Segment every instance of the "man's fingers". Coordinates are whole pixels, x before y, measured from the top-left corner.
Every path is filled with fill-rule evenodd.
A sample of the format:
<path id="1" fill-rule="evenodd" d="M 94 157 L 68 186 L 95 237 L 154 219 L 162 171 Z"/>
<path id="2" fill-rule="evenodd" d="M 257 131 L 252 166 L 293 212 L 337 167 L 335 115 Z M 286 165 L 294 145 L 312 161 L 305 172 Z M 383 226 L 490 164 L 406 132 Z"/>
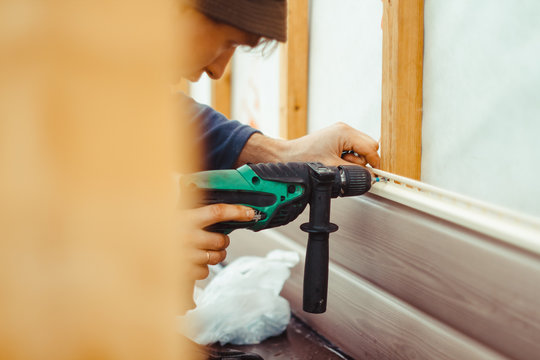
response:
<path id="1" fill-rule="evenodd" d="M 216 265 L 220 263 L 225 260 L 227 253 L 225 250 L 218 251 L 206 250 L 200 250 L 193 254 L 191 261 L 194 266 L 189 266 L 189 278 L 200 280 L 207 278 L 209 274 L 209 270 L 208 265 Z"/>
<path id="2" fill-rule="evenodd" d="M 379 168 L 380 164 L 380 158 L 377 152 L 379 147 L 378 143 L 370 137 L 364 133 L 358 132 L 359 134 L 356 139 L 360 140 L 353 143 L 352 146 L 352 150 L 358 154 L 359 156 L 363 156 L 370 165 L 375 168 Z"/>
<path id="3" fill-rule="evenodd" d="M 210 265 L 215 265 L 225 260 L 227 254 L 226 250 L 216 251 L 212 251 L 208 250 L 205 255 L 205 262 L 207 261 L 209 266 Z"/>
<path id="4" fill-rule="evenodd" d="M 374 168 L 379 168 L 380 166 L 380 158 L 377 152 L 371 152 L 373 153 L 365 154 L 364 156 L 368 163 Z"/>
<path id="5" fill-rule="evenodd" d="M 191 251 L 187 257 L 189 262 L 193 264 L 198 266 L 215 265 L 225 260 L 227 254 L 226 250 L 214 251 L 216 250 L 211 250 L 197 249 L 199 250 Z"/>
<path id="6" fill-rule="evenodd" d="M 346 137 L 344 138 L 345 146 L 344 150 L 352 150 L 360 156 L 363 156 L 367 163 L 369 163 L 372 167 L 377 168 L 380 166 L 380 158 L 377 152 L 379 148 L 379 143 L 372 138 L 366 134 L 362 132 L 351 127 L 347 126 Z M 358 161 L 354 161 L 351 157 L 348 161 L 360 164 Z"/>
<path id="7" fill-rule="evenodd" d="M 192 234 L 187 241 L 189 242 L 189 245 L 199 249 L 213 250 L 217 250 L 217 251 L 226 249 L 230 243 L 230 238 L 224 234 L 211 232 L 200 229 L 196 229 L 196 233 Z"/>
<path id="8" fill-rule="evenodd" d="M 190 266 L 188 269 L 188 275 L 187 273 L 188 278 L 196 280 L 202 280 L 208 277 L 209 273 L 209 269 L 207 265 L 198 265 L 194 266 Z"/>
<path id="9" fill-rule="evenodd" d="M 368 152 L 362 152 L 357 149 L 352 150 L 359 155 L 355 155 L 351 153 L 342 156 L 343 159 L 351 163 L 363 166 L 365 166 L 369 163 L 373 168 L 380 168 L 380 157 L 376 151 Z"/>
<path id="10" fill-rule="evenodd" d="M 253 209 L 249 207 L 239 205 L 223 204 L 215 204 L 206 206 L 191 210 L 191 221 L 198 227 L 203 228 L 210 225 L 226 221 L 248 221 L 252 220 L 255 214 Z"/>
<path id="11" fill-rule="evenodd" d="M 356 165 L 364 166 L 367 165 L 367 161 L 365 157 L 362 155 L 356 156 L 353 154 L 347 154 L 342 157 L 345 161 L 352 163 Z"/>

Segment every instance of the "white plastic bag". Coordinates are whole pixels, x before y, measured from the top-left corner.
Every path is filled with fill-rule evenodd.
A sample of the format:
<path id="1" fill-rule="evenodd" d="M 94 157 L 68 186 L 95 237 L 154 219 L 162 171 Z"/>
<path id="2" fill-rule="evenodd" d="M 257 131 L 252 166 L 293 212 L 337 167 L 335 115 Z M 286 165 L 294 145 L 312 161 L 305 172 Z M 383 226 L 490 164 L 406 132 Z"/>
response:
<path id="1" fill-rule="evenodd" d="M 220 341 L 222 345 L 228 343 L 240 345 L 258 343 L 267 338 L 281 333 L 285 330 L 290 319 L 290 307 L 288 301 L 279 295 L 284 283 L 290 275 L 290 268 L 298 263 L 299 257 L 297 253 L 288 251 L 274 250 L 267 254 L 266 258 L 251 256 L 241 257 L 231 263 L 215 276 L 205 289 L 199 292 L 195 299 L 196 308 L 188 312 L 182 319 L 188 324 L 186 335 L 196 342 L 204 345 Z"/>

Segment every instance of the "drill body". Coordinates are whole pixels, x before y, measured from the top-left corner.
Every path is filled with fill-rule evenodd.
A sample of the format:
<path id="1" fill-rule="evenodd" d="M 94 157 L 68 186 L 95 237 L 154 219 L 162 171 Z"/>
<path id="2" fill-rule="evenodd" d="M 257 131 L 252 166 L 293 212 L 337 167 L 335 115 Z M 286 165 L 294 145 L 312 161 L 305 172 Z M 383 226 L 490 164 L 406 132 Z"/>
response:
<path id="1" fill-rule="evenodd" d="M 221 203 L 246 205 L 253 208 L 256 212 L 255 220 L 248 222 L 224 222 L 210 226 L 206 230 L 228 234 L 236 229 L 245 228 L 256 231 L 284 225 L 296 219 L 304 210 L 311 199 L 312 189 L 322 175 L 330 177 L 329 188 L 331 197 L 359 195 L 369 190 L 371 183 L 371 177 L 367 170 L 359 166 L 345 166 L 335 167 L 325 166 L 319 163 L 289 162 L 291 163 L 266 163 L 245 165 L 237 169 L 204 171 L 182 177 L 182 188 L 194 187 L 202 191 L 201 196 L 201 205 L 205 205 Z"/>
<path id="2" fill-rule="evenodd" d="M 297 218 L 310 203 L 309 222 L 301 225 L 301 229 L 309 234 L 305 263 L 304 282 L 304 311 L 320 314 L 326 310 L 326 304 L 328 273 L 328 243 L 329 233 L 336 231 L 338 227 L 330 222 L 330 200 L 339 196 L 356 196 L 367 192 L 371 186 L 371 177 L 369 171 L 362 167 L 353 165 L 333 167 L 317 163 L 289 162 L 291 163 L 271 163 L 249 164 L 233 170 L 220 170 L 206 171 L 184 176 L 182 180 L 183 189 L 195 188 L 202 191 L 201 197 L 201 205 L 222 203 L 243 205 L 251 207 L 256 211 L 255 220 L 247 222 L 224 222 L 208 226 L 206 230 L 228 234 L 236 229 L 243 228 L 257 231 L 287 224 Z"/>

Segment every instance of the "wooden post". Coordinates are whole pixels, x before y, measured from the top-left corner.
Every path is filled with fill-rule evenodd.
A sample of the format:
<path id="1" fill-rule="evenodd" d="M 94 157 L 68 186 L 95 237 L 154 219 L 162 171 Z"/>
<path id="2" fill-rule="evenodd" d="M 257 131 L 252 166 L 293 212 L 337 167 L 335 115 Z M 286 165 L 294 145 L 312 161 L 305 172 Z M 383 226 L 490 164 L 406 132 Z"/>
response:
<path id="1" fill-rule="evenodd" d="M 307 133 L 307 101 L 309 41 L 308 0 L 295 0 L 289 2 L 288 31 L 288 38 L 287 43 L 280 46 L 280 137 L 287 139 L 292 139 L 300 137 Z"/>
<path id="2" fill-rule="evenodd" d="M 383 170 L 411 178 L 420 180 L 421 171 L 422 90 L 423 66 L 423 16 L 424 0 L 383 0 L 384 5 L 383 24 L 383 64 L 382 97 L 381 153 L 382 159 L 381 166 Z"/>
<path id="3" fill-rule="evenodd" d="M 220 112 L 228 118 L 232 117 L 231 116 L 231 71 L 232 63 L 229 63 L 221 79 L 212 81 L 212 107 L 216 110 Z"/>

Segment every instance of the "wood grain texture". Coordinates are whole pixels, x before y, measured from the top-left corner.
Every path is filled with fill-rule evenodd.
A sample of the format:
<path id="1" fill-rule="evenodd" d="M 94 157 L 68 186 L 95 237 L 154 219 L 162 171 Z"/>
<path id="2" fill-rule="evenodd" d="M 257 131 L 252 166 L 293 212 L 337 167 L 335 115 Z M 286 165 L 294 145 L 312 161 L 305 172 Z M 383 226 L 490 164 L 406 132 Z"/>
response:
<path id="1" fill-rule="evenodd" d="M 230 119 L 231 115 L 231 70 L 232 66 L 229 62 L 221 79 L 212 81 L 212 107 L 216 110 L 224 115 Z"/>
<path id="2" fill-rule="evenodd" d="M 281 294 L 288 299 L 294 312 L 317 331 L 348 354 L 360 359 L 503 359 L 500 355 L 470 339 L 451 328 L 433 319 L 352 273 L 338 266 L 332 264 L 329 273 L 328 311 L 323 314 L 309 314 L 302 311 L 303 260 L 294 269 Z M 238 231 L 233 234 L 229 254 L 230 260 L 245 254 L 264 256 L 268 251 L 276 248 L 298 251 L 303 259 L 305 248 L 274 231 L 270 230 L 256 234 L 245 231 Z"/>
<path id="3" fill-rule="evenodd" d="M 382 169 L 396 174 L 419 180 L 421 173 L 422 88 L 423 70 L 423 0 L 384 0 L 383 27 L 383 63 L 381 129 L 381 165 Z"/>
<path id="4" fill-rule="evenodd" d="M 307 109 L 308 73 L 309 41 L 308 0 L 295 0 L 288 3 L 289 10 L 288 23 L 288 38 L 287 43 L 280 45 L 280 137 L 287 139 L 292 139 L 300 137 L 307 133 Z"/>
<path id="5" fill-rule="evenodd" d="M 330 254 L 332 260 L 356 274 L 433 317 L 472 337 L 503 354 L 516 359 L 531 359 L 540 354 L 540 259 L 531 253 L 385 199 L 370 194 L 356 199 L 338 199 L 333 202 L 332 219 L 340 226 L 340 230 L 332 235 Z M 300 244 L 305 244 L 305 235 L 298 231 L 298 224 L 306 220 L 307 213 L 295 223 L 277 230 Z"/>

